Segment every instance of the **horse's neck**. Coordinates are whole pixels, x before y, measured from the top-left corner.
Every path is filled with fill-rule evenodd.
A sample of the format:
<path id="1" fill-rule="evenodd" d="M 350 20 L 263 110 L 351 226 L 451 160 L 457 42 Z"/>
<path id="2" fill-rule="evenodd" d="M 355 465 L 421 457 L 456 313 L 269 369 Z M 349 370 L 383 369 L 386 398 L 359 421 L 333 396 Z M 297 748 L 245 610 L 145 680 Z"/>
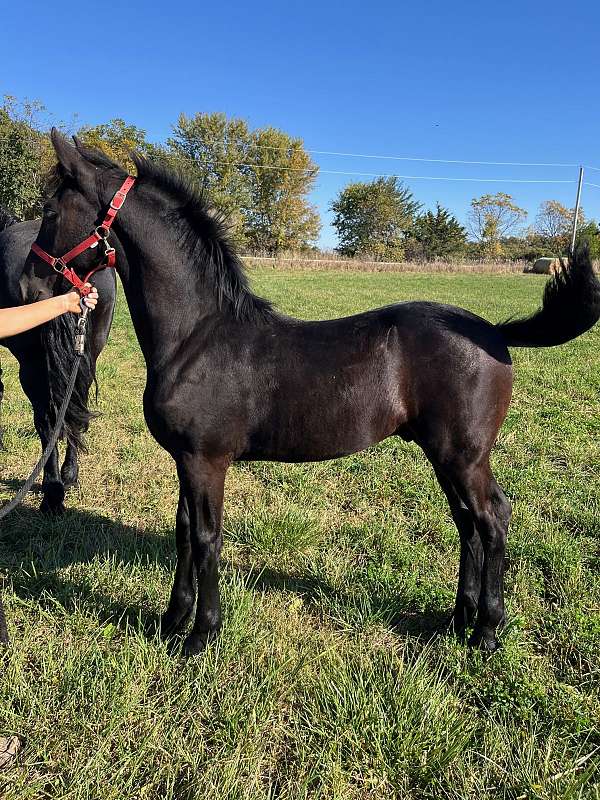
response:
<path id="1" fill-rule="evenodd" d="M 188 256 L 178 247 L 174 247 L 172 238 L 165 229 L 165 236 L 160 236 L 160 228 L 166 223 L 157 219 L 150 227 L 136 223 L 136 215 L 142 212 L 141 203 L 131 203 L 131 207 L 120 217 L 117 232 L 127 258 L 127 266 L 118 267 L 138 340 L 148 367 L 161 363 L 189 337 L 200 322 L 221 314 L 212 287 L 205 286 L 188 262 Z"/>

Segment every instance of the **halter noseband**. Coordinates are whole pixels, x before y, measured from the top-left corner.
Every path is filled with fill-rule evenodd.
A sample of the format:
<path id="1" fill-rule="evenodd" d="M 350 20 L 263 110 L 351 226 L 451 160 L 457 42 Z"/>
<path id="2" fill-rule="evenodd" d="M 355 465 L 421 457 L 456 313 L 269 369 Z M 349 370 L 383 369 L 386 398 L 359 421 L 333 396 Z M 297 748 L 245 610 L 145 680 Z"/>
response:
<path id="1" fill-rule="evenodd" d="M 31 251 L 43 260 L 66 279 L 84 297 L 91 291 L 91 287 L 85 285 L 93 274 L 103 268 L 114 268 L 116 263 L 115 250 L 108 242 L 108 237 L 113 223 L 135 181 L 134 176 L 128 176 L 112 198 L 109 207 L 101 224 L 95 228 L 94 232 L 79 244 L 61 257 L 53 257 L 34 242 L 31 247 Z M 97 246 L 101 240 L 105 249 L 104 256 L 105 260 L 95 267 L 82 279 L 71 269 L 66 265 L 86 250 Z"/>

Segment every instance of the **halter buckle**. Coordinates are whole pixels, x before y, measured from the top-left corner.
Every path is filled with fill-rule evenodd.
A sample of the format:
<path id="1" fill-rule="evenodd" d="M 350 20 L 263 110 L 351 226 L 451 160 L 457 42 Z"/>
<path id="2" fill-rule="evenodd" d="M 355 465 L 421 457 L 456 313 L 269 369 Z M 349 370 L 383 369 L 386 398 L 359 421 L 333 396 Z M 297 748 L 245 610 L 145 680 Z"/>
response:
<path id="1" fill-rule="evenodd" d="M 62 258 L 59 257 L 54 260 L 52 267 L 57 273 L 62 274 L 66 268 L 66 264 L 63 262 Z"/>
<path id="2" fill-rule="evenodd" d="M 122 191 L 123 190 L 118 190 L 114 195 L 110 203 L 110 208 L 117 211 L 122 207 L 125 201 L 127 193 Z"/>

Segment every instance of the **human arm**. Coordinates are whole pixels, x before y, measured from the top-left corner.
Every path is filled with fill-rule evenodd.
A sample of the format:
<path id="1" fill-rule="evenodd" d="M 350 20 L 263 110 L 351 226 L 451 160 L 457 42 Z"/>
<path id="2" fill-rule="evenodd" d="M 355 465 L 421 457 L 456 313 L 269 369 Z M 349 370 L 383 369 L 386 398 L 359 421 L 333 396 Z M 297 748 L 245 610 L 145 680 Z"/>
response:
<path id="1" fill-rule="evenodd" d="M 45 323 L 67 312 L 81 313 L 81 309 L 79 304 L 80 298 L 76 292 L 69 293 L 22 306 L 0 309 L 0 338 L 8 338 Z M 94 288 L 86 298 L 85 302 L 88 307 L 92 309 L 96 306 L 98 295 Z"/>

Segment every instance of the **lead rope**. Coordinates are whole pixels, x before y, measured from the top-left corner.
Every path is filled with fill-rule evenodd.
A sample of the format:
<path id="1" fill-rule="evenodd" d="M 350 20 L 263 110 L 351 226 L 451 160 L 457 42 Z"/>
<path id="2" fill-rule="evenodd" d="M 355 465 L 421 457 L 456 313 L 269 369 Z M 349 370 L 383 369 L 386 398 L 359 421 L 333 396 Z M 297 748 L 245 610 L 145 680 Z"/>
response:
<path id="1" fill-rule="evenodd" d="M 27 479 L 12 499 L 0 509 L 0 521 L 20 505 L 49 459 L 59 440 L 67 410 L 74 388 L 77 376 L 85 348 L 85 339 L 87 323 L 88 307 L 83 305 L 82 299 L 82 313 L 77 323 L 74 346 L 75 352 L 75 358 L 72 370 L 67 386 L 66 392 L 58 413 L 56 424 L 44 451 Z M 0 595 L 0 644 L 6 644 L 8 640 L 8 634 L 1 592 Z"/>

